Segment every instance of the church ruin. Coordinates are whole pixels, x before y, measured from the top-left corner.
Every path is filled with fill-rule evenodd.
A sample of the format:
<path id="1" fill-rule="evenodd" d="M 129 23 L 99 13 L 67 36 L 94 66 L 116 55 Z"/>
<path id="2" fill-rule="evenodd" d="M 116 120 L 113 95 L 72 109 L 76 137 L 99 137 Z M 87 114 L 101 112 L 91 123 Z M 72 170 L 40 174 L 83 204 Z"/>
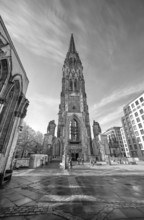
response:
<path id="1" fill-rule="evenodd" d="M 62 78 L 62 89 L 61 93 L 58 117 L 58 122 L 57 137 L 63 141 L 63 155 L 68 156 L 75 160 L 79 157 L 83 158 L 85 161 L 89 160 L 91 153 L 91 132 L 90 127 L 89 114 L 87 102 L 87 96 L 85 90 L 85 82 L 83 74 L 83 68 L 82 63 L 76 50 L 74 39 L 72 33 L 70 41 L 69 49 L 66 56 L 62 70 L 63 75 Z"/>
<path id="2" fill-rule="evenodd" d="M 29 103 L 25 96 L 27 89 L 29 81 L 26 74 L 19 57 L 14 46 L 6 28 L 3 21 L 0 16 L 0 184 L 2 184 L 10 179 L 12 175 L 13 167 L 13 163 L 15 155 L 15 149 L 19 131 L 21 130 L 21 125 L 22 121 L 26 114 L 27 108 Z"/>

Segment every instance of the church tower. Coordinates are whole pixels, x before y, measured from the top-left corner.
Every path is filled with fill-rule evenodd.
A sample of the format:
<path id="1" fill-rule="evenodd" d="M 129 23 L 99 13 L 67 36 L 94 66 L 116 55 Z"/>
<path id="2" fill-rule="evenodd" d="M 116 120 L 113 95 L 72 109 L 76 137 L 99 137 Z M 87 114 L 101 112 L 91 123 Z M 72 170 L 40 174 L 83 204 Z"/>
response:
<path id="1" fill-rule="evenodd" d="M 62 140 L 63 144 L 63 155 L 67 156 L 72 157 L 73 160 L 77 160 L 78 157 L 82 158 L 86 161 L 88 161 L 91 155 L 91 134 L 88 109 L 86 92 L 85 91 L 85 83 L 83 73 L 83 67 L 77 51 L 76 50 L 73 34 L 72 33 L 70 41 L 69 49 L 66 56 L 62 70 L 63 75 L 62 80 L 62 85 L 61 98 L 59 108 L 58 128 L 57 133 L 57 137 Z"/>

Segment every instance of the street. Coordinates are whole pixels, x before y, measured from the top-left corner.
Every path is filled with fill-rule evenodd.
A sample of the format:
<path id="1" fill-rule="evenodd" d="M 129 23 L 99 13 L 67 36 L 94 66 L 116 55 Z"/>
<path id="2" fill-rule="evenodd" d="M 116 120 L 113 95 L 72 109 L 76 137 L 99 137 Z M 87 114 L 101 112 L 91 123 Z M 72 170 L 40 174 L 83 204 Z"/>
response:
<path id="1" fill-rule="evenodd" d="M 56 160 L 51 163 L 40 168 L 34 169 L 23 169 L 14 171 L 12 180 L 0 190 L 0 219 L 12 220 L 13 219 L 21 219 L 25 220 L 32 219 L 47 219 L 58 220 L 65 219 L 78 220 L 123 219 L 144 219 L 144 171 L 143 173 L 144 162 L 140 162 L 135 165 L 114 165 L 110 166 L 105 164 L 101 165 L 96 165 L 92 167 L 87 163 L 81 165 L 73 164 L 73 168 L 70 170 L 66 170 L 60 169 L 58 160 Z"/>

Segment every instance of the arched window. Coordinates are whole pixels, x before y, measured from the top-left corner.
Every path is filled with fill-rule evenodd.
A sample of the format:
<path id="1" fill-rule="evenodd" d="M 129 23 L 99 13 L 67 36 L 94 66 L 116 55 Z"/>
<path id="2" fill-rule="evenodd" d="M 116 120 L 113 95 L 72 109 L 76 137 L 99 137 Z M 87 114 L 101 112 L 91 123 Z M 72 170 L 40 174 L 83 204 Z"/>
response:
<path id="1" fill-rule="evenodd" d="M 73 90 L 73 86 L 72 83 L 73 85 L 71 78 L 69 82 L 69 87 L 71 91 Z"/>
<path id="2" fill-rule="evenodd" d="M 0 62 L 0 79 L 1 77 L 2 73 L 2 69 L 1 60 Z"/>
<path id="3" fill-rule="evenodd" d="M 69 137 L 70 141 L 75 142 L 75 141 L 79 141 L 80 137 L 79 139 L 79 127 L 78 123 L 76 119 L 72 119 L 70 122 L 69 133 Z"/>
<path id="4" fill-rule="evenodd" d="M 1 152 L 5 153 L 8 142 L 9 139 L 11 134 L 14 122 L 15 115 L 15 111 L 17 107 L 19 94 L 20 94 L 20 88 L 19 81 L 16 80 L 14 83 L 14 85 L 10 91 L 9 92 L 6 98 L 6 102 L 4 106 L 0 115 L 0 134 L 1 132 L 0 141 L 0 152 Z"/>
<path id="5" fill-rule="evenodd" d="M 74 84 L 74 90 L 77 91 L 77 79 L 75 79 Z"/>
<path id="6" fill-rule="evenodd" d="M 8 76 L 8 64 L 7 59 L 4 59 L 0 61 L 0 92 L 1 90 L 3 85 L 5 81 Z"/>

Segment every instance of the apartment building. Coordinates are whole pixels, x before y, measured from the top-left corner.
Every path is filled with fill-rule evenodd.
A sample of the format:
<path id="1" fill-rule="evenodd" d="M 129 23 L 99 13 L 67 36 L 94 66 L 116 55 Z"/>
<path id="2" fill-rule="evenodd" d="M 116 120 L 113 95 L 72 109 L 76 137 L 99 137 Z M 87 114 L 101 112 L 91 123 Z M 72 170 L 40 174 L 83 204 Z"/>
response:
<path id="1" fill-rule="evenodd" d="M 126 157 L 130 157 L 130 153 L 127 141 L 125 133 L 123 127 L 120 128 L 122 129 L 120 129 L 123 142 L 125 153 Z"/>
<path id="2" fill-rule="evenodd" d="M 121 127 L 114 127 L 110 128 L 102 134 L 107 135 L 108 144 L 109 144 L 110 155 L 113 156 L 117 157 L 120 156 L 124 156 L 126 155 L 125 152 L 122 138 L 121 131 L 120 132 Z"/>
<path id="3" fill-rule="evenodd" d="M 144 91 L 143 93 L 133 100 L 126 105 L 123 110 L 124 110 L 124 116 L 122 117 L 123 135 L 122 137 L 123 139 L 125 149 L 127 152 L 127 156 L 129 152 L 131 157 L 138 157 L 143 159 L 144 157 Z"/>

